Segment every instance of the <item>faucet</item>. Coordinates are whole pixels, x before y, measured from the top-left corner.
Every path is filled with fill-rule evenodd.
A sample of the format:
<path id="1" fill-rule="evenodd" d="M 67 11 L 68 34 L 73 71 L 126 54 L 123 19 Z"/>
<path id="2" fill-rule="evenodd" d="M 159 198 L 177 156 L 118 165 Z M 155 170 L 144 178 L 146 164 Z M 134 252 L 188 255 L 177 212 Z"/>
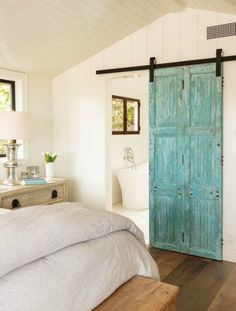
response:
<path id="1" fill-rule="evenodd" d="M 124 152 L 125 154 L 123 158 L 123 159 L 128 161 L 132 164 L 131 165 L 132 170 L 136 170 L 136 165 L 134 157 L 134 154 L 132 148 L 128 147 L 130 148 L 125 148 Z"/>

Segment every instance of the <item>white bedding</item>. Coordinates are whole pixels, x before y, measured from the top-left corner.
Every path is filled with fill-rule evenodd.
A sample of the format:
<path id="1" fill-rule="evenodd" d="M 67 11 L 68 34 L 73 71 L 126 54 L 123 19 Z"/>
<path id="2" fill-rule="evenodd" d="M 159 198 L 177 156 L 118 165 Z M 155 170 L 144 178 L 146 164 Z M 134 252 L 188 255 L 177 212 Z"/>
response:
<path id="1" fill-rule="evenodd" d="M 91 310 L 111 294 L 118 287 L 136 274 L 159 279 L 159 275 L 156 265 L 144 246 L 143 235 L 133 222 L 119 215 L 97 210 L 86 209 L 77 203 L 64 203 L 51 206 L 30 207 L 0 216 L 0 310 L 9 311 L 84 311 Z"/>
<path id="2" fill-rule="evenodd" d="M 12 210 L 1 208 L 0 209 L 0 216 L 2 214 L 6 214 L 12 212 Z"/>

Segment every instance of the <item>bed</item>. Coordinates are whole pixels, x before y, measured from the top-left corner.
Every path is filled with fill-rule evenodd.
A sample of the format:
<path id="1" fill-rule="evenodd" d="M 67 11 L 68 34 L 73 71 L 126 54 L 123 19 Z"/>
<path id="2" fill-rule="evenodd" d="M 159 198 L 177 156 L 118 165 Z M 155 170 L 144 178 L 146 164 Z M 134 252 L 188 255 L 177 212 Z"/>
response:
<path id="1" fill-rule="evenodd" d="M 93 309 L 113 293 L 117 288 L 136 275 L 144 276 L 159 280 L 159 274 L 156 264 L 145 247 L 143 234 L 131 220 L 122 216 L 104 211 L 86 208 L 81 203 L 61 203 L 50 206 L 46 205 L 29 207 L 15 211 L 8 211 L 0 210 L 0 311 L 11 311 L 85 311 Z"/>

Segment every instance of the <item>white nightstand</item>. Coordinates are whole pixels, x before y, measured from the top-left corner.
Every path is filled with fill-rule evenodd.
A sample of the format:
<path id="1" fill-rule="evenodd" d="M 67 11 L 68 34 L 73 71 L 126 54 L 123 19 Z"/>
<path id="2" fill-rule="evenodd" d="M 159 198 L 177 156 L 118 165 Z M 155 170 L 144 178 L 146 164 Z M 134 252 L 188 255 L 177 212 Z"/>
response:
<path id="1" fill-rule="evenodd" d="M 55 178 L 44 185 L 18 186 L 11 186 L 13 187 L 5 186 L 0 185 L 0 208 L 15 209 L 22 207 L 25 207 L 34 205 L 47 204 L 51 204 L 60 202 L 67 201 L 68 197 L 67 190 L 67 186 L 66 179 L 60 178 Z"/>

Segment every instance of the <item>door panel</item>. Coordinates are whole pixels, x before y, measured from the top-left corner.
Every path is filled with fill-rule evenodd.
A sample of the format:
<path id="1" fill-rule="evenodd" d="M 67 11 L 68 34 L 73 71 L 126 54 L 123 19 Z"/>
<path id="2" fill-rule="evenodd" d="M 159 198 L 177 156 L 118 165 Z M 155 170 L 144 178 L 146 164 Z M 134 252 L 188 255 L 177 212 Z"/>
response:
<path id="1" fill-rule="evenodd" d="M 190 203 L 190 221 L 189 248 L 189 253 L 191 254 L 209 258 L 217 259 L 221 259 L 221 254 L 216 247 L 217 241 L 217 237 L 216 233 L 218 230 L 218 225 L 215 220 L 219 217 L 217 210 L 219 210 L 219 204 L 215 203 L 214 200 L 208 200 L 191 198 Z"/>
<path id="2" fill-rule="evenodd" d="M 163 135 L 158 135 L 156 141 L 157 151 L 157 183 L 160 184 L 165 184 L 167 188 L 170 185 L 176 185 L 177 173 L 177 169 L 176 171 L 177 165 L 176 161 L 177 145 L 177 139 L 176 135 L 165 135 L 161 134 Z M 160 164 L 159 166 L 158 164 L 159 162 Z"/>
<path id="3" fill-rule="evenodd" d="M 191 100 L 190 105 L 190 126 L 195 127 L 202 127 L 206 126 L 207 128 L 211 126 L 215 126 L 216 109 L 216 105 L 214 104 L 215 96 L 215 82 L 216 76 L 211 73 L 200 73 L 194 74 L 192 71 L 190 74 L 190 96 Z"/>
<path id="4" fill-rule="evenodd" d="M 155 158 L 156 162 L 155 175 L 156 181 L 154 191 L 154 206 L 160 206 L 162 209 L 155 209 L 154 214 L 155 223 L 154 224 L 155 232 L 153 241 L 156 247 L 159 247 L 178 251 L 180 244 L 180 234 L 179 219 L 181 211 L 180 206 L 180 199 L 178 195 L 178 181 L 177 160 L 176 155 L 178 152 L 178 146 L 177 135 L 168 135 L 163 133 L 156 136 L 156 154 Z"/>
<path id="5" fill-rule="evenodd" d="M 157 247 L 178 251 L 180 246 L 179 240 L 179 236 L 178 222 L 176 221 L 179 217 L 178 212 L 178 204 L 179 204 L 177 195 L 158 195 L 158 193 L 155 197 L 155 204 L 161 207 L 161 212 L 155 209 L 155 222 L 154 224 L 156 228 L 154 238 L 156 248 Z"/>
<path id="6" fill-rule="evenodd" d="M 189 158 L 190 166 L 189 177 L 190 183 L 192 187 L 201 188 L 207 188 L 213 191 L 215 183 L 214 177 L 215 173 L 216 161 L 214 154 L 215 154 L 216 145 L 216 141 L 212 135 L 203 135 L 205 134 L 199 135 L 200 134 L 194 135 L 194 133 L 190 135 L 190 154 L 189 152 L 190 160 Z"/>
<path id="7" fill-rule="evenodd" d="M 163 76 L 159 78 L 158 76 L 156 79 L 156 83 L 158 84 L 158 88 L 156 90 L 156 98 L 159 104 L 156 107 L 156 123 L 159 129 L 160 128 L 167 128 L 172 127 L 176 128 L 177 124 L 177 105 L 176 105 L 178 98 L 178 75 L 170 76 Z"/>

